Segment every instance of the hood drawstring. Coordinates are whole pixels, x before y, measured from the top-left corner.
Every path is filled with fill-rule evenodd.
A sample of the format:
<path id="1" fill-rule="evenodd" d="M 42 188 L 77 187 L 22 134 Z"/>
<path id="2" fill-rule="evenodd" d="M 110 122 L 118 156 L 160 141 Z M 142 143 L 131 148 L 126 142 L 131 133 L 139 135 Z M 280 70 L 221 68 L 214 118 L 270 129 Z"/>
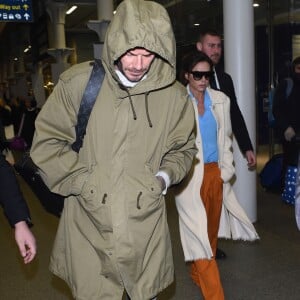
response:
<path id="1" fill-rule="evenodd" d="M 151 121 L 149 112 L 148 103 L 148 98 L 149 92 L 145 94 L 145 107 L 148 123 L 150 128 L 154 127 L 153 126 L 152 122 Z"/>
<path id="2" fill-rule="evenodd" d="M 131 108 L 133 115 L 133 119 L 136 120 L 137 120 L 137 116 L 134 108 L 132 99 L 130 94 L 128 90 L 125 86 L 120 83 L 119 82 L 119 86 L 122 90 L 126 91 L 126 92 L 128 95 Z"/>
<path id="3" fill-rule="evenodd" d="M 128 95 L 129 99 L 129 101 L 131 108 L 134 120 L 137 120 L 137 116 L 136 113 L 131 96 L 127 88 L 124 86 L 120 84 L 119 85 L 119 86 L 121 89 L 126 91 Z M 153 126 L 152 122 L 150 118 L 148 103 L 148 98 L 149 92 L 145 93 L 145 109 L 148 123 L 150 128 L 154 127 Z"/>
<path id="4" fill-rule="evenodd" d="M 135 111 L 132 100 L 131 96 L 128 92 L 129 98 L 129 100 L 133 115 L 133 119 L 136 120 L 137 120 L 136 112 Z"/>

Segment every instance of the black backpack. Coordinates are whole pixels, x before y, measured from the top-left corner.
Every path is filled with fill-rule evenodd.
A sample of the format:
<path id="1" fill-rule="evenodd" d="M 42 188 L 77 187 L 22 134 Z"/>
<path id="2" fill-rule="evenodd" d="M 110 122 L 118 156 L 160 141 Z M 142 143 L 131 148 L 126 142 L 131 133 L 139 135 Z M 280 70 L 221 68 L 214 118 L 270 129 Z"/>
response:
<path id="1" fill-rule="evenodd" d="M 280 191 L 281 189 L 283 177 L 282 170 L 283 172 L 283 155 L 284 154 L 281 153 L 273 155 L 273 156 L 265 165 L 259 174 L 261 186 L 267 190 L 274 191 Z"/>
<path id="2" fill-rule="evenodd" d="M 21 159 L 14 165 L 15 169 L 23 178 L 31 188 L 47 212 L 59 217 L 62 211 L 64 203 L 64 196 L 51 192 L 41 178 L 38 167 L 34 164 L 28 153 L 25 153 Z M 75 128 L 76 132 L 76 139 L 71 148 L 78 153 L 82 145 L 83 139 L 86 132 L 86 128 L 90 114 L 100 89 L 105 75 L 105 72 L 101 60 L 95 60 L 91 74 L 83 95 L 79 110 L 77 123 Z"/>

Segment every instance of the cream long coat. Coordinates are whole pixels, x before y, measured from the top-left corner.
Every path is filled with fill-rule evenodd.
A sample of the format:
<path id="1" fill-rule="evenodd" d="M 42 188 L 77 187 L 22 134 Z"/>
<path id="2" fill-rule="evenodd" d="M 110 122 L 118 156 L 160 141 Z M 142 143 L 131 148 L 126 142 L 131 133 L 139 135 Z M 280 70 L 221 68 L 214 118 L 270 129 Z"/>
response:
<path id="1" fill-rule="evenodd" d="M 224 93 L 207 88 L 209 94 L 212 102 L 212 111 L 217 122 L 218 130 L 219 165 L 223 182 L 223 201 L 220 225 L 218 236 L 224 238 L 231 238 L 235 240 L 239 239 L 247 241 L 251 241 L 259 239 L 255 229 L 237 200 L 230 184 L 230 180 L 234 174 L 233 157 L 231 148 L 232 144 L 231 134 L 230 107 L 229 99 Z M 205 209 L 202 201 L 200 197 L 200 189 L 203 179 L 204 166 L 202 162 L 203 161 L 202 142 L 199 130 L 197 105 L 195 100 L 192 100 L 194 106 L 197 132 L 196 143 L 198 152 L 195 158 L 193 167 L 185 181 L 175 190 L 176 205 L 178 210 L 181 241 L 185 257 L 185 261 L 192 261 L 197 259 L 210 258 L 214 255 L 210 246 L 207 230 L 207 218 Z"/>

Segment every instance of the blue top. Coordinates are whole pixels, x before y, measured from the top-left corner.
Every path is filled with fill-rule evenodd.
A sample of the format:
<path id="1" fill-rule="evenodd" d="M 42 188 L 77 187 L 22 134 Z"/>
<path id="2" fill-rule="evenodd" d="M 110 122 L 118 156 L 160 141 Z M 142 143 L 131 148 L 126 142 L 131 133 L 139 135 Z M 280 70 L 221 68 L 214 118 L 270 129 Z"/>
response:
<path id="1" fill-rule="evenodd" d="M 205 91 L 204 100 L 204 113 L 202 116 L 198 114 L 199 128 L 202 140 L 203 153 L 204 163 L 218 162 L 218 157 L 217 134 L 217 124 L 214 116 L 212 110 L 212 102 L 209 95 L 207 91 Z M 193 100 L 198 104 L 198 100 L 193 96 L 192 92 L 191 92 L 188 87 L 188 91 Z"/>

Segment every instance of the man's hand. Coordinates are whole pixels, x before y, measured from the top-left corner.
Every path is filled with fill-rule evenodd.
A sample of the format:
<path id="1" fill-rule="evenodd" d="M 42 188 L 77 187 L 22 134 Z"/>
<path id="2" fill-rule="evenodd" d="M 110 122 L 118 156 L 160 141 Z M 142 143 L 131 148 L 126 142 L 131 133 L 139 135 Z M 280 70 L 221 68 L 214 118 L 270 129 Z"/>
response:
<path id="1" fill-rule="evenodd" d="M 248 162 L 248 168 L 252 168 L 256 166 L 256 157 L 253 151 L 251 150 L 247 150 L 245 154 L 247 162 Z"/>
<path id="2" fill-rule="evenodd" d="M 36 254 L 37 250 L 35 238 L 32 233 L 27 224 L 24 220 L 15 224 L 15 239 L 20 252 L 25 264 L 30 263 L 34 258 Z"/>
<path id="3" fill-rule="evenodd" d="M 286 141 L 290 142 L 292 139 L 296 134 L 293 128 L 292 127 L 288 127 L 285 131 L 284 134 L 284 138 L 285 136 Z"/>

